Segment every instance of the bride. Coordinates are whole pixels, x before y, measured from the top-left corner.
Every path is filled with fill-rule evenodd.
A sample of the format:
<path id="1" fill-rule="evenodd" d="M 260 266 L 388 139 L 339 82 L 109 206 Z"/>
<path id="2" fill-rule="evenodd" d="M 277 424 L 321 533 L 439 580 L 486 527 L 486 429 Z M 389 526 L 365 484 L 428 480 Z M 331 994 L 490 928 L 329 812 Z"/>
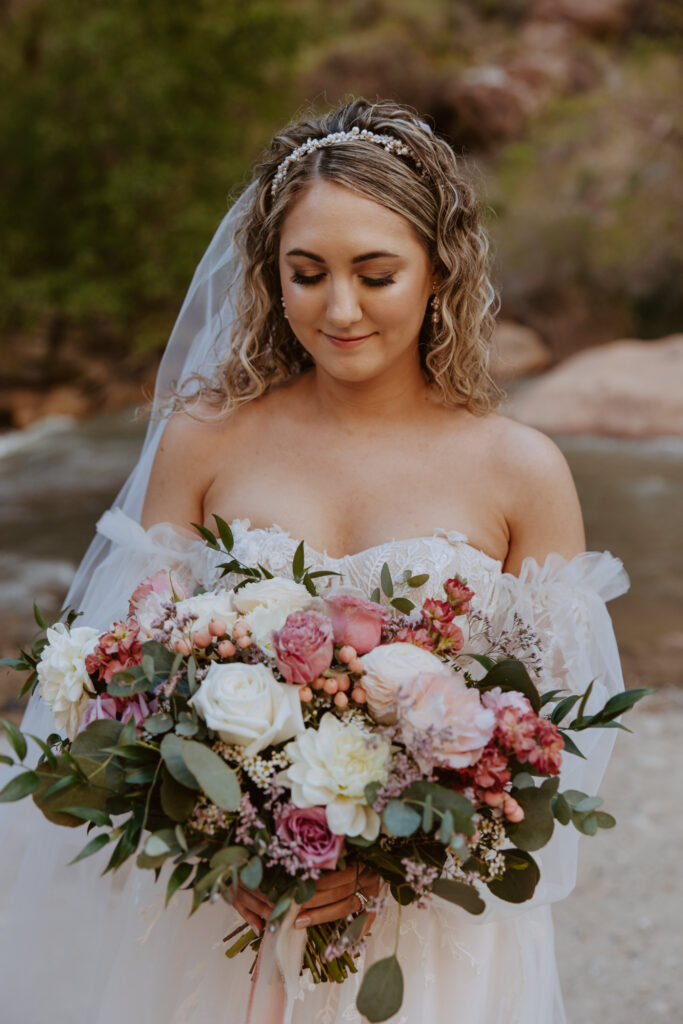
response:
<path id="1" fill-rule="evenodd" d="M 411 112 L 395 104 L 357 100 L 327 115 L 292 124 L 273 140 L 249 188 L 226 217 L 196 273 L 160 370 L 156 407 L 141 460 L 114 508 L 105 515 L 68 598 L 89 624 L 105 626 L 124 611 L 126 598 L 142 575 L 172 565 L 203 586 L 217 582 L 210 551 L 192 536 L 189 523 L 213 524 L 213 512 L 232 522 L 238 558 L 284 574 L 300 538 L 306 539 L 308 559 L 370 593 L 386 560 L 395 577 L 407 569 L 430 573 L 434 586 L 455 572 L 467 577 L 479 606 L 503 629 L 517 611 L 541 635 L 545 673 L 540 688 L 580 692 L 595 677 L 595 705 L 624 686 L 606 601 L 628 588 L 622 564 L 607 552 L 586 552 L 578 498 L 565 459 L 549 437 L 494 412 L 501 395 L 488 374 L 494 295 L 487 274 L 487 243 L 473 191 L 451 149 Z M 260 931 L 270 910 L 264 896 L 241 889 L 233 909 L 205 905 L 189 920 L 184 892 L 163 912 L 163 887 L 133 867 L 101 880 L 92 861 L 64 868 L 83 841 L 41 823 L 26 835 L 10 837 L 13 888 L 4 905 L 3 1000 L 11 1021 L 108 1024 L 116 1020 L 243 1024 L 251 988 L 245 957 L 225 961 L 221 939 L 234 925 L 235 911 Z M 539 858 L 542 879 L 531 902 L 513 906 L 486 894 L 487 911 L 478 919 L 434 896 L 428 909 L 403 908 L 399 946 L 406 991 L 394 1024 L 473 1022 L 477 1024 L 558 1024 L 565 1020 L 554 955 L 550 903 L 567 895 L 575 883 L 577 832 L 560 827 Z M 293 1024 L 339 1024 L 361 1020 L 355 1007 L 359 974 L 343 985 L 310 985 L 302 974 L 293 1003 Z M 354 871 L 331 875 L 302 909 L 294 927 L 336 919 L 358 909 L 358 881 Z M 586 761 L 567 754 L 561 785 L 596 792 L 611 750 L 612 731 L 581 736 Z M 391 905 L 373 923 L 368 942 L 368 963 L 393 951 L 396 917 Z M 24 728 L 49 731 L 44 708 L 33 705 Z M 363 875 L 363 891 L 376 893 L 377 879 Z M 33 956 L 32 981 L 20 966 Z M 431 594 L 429 581 L 417 594 L 417 602 Z"/>

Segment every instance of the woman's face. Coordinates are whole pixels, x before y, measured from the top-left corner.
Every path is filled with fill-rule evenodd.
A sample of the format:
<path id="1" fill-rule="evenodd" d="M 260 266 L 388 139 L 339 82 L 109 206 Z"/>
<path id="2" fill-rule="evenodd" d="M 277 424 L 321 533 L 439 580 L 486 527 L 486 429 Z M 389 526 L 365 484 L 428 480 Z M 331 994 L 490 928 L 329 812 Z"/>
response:
<path id="1" fill-rule="evenodd" d="M 428 254 L 407 219 L 377 203 L 333 182 L 319 181 L 310 186 L 287 214 L 282 227 L 279 252 L 279 264 L 282 292 L 291 329 L 315 362 L 318 369 L 341 381 L 361 382 L 405 366 L 415 372 L 419 333 L 432 290 L 432 271 Z"/>

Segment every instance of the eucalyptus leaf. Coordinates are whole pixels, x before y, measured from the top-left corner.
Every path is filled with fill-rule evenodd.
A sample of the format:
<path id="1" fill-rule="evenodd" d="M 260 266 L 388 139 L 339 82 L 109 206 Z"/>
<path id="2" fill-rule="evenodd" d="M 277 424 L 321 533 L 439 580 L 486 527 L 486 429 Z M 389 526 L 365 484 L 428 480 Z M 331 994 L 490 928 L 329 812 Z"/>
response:
<path id="1" fill-rule="evenodd" d="M 379 588 L 377 586 L 372 592 L 370 596 L 370 601 L 374 603 L 380 603 L 381 597 L 381 593 Z"/>
<path id="2" fill-rule="evenodd" d="M 430 832 L 433 826 L 433 812 L 432 795 L 428 794 L 423 808 L 422 819 L 422 829 L 426 832 Z"/>
<path id="3" fill-rule="evenodd" d="M 151 735 L 157 735 L 165 733 L 174 728 L 174 720 L 172 716 L 166 712 L 158 712 L 145 719 L 144 728 Z"/>
<path id="4" fill-rule="evenodd" d="M 186 742 L 173 733 L 169 732 L 164 736 L 160 748 L 162 757 L 171 775 L 182 785 L 189 789 L 199 790 L 199 784 L 187 765 L 183 756 L 183 748 Z"/>
<path id="5" fill-rule="evenodd" d="M 249 852 L 246 847 L 240 846 L 231 846 L 217 851 L 212 857 L 210 862 L 211 868 L 224 867 L 245 864 L 249 858 Z"/>
<path id="6" fill-rule="evenodd" d="M 515 792 L 515 798 L 524 811 L 524 819 L 518 823 L 508 822 L 506 828 L 508 834 L 513 843 L 520 849 L 526 851 L 538 850 L 547 844 L 552 835 L 554 828 L 554 816 L 550 803 L 552 794 L 539 788 L 533 787 L 528 787 Z"/>
<path id="7" fill-rule="evenodd" d="M 292 895 L 288 894 L 284 894 L 275 903 L 268 919 L 272 923 L 276 922 L 286 914 L 292 902 Z"/>
<path id="8" fill-rule="evenodd" d="M 482 913 L 485 909 L 485 904 L 474 886 L 457 880 L 439 878 L 432 886 L 433 893 L 438 896 L 462 907 L 471 914 L 477 915 Z"/>
<path id="9" fill-rule="evenodd" d="M 385 807 L 382 817 L 385 826 L 390 833 L 398 837 L 405 837 L 411 835 L 421 826 L 421 815 L 398 799 L 392 799 Z"/>
<path id="10" fill-rule="evenodd" d="M 389 598 L 393 597 L 394 589 L 391 573 L 388 563 L 384 562 L 381 568 L 380 577 L 381 588 L 384 594 Z"/>
<path id="11" fill-rule="evenodd" d="M 595 816 L 599 828 L 607 829 L 616 826 L 616 820 L 612 815 L 602 811 L 596 811 Z"/>
<path id="12" fill-rule="evenodd" d="M 394 597 L 390 602 L 391 606 L 392 606 L 402 613 L 408 615 L 412 612 L 415 607 L 414 603 L 405 597 Z"/>
<path id="13" fill-rule="evenodd" d="M 578 802 L 574 807 L 575 811 L 582 813 L 589 812 L 595 810 L 603 804 L 603 798 L 596 796 L 592 797 L 588 796 Z"/>
<path id="14" fill-rule="evenodd" d="M 562 825 L 568 825 L 571 820 L 571 809 L 563 794 L 559 793 L 558 792 L 551 802 L 551 806 L 555 817 Z"/>
<path id="15" fill-rule="evenodd" d="M 196 778 L 205 794 L 221 809 L 227 811 L 237 811 L 240 807 L 241 793 L 237 776 L 213 750 L 197 742 L 190 740 L 185 742 L 181 741 L 181 751 L 183 759 L 191 774 Z"/>
<path id="16" fill-rule="evenodd" d="M 404 984 L 401 968 L 396 956 L 392 955 L 376 962 L 365 972 L 356 1002 L 357 1009 L 373 1024 L 387 1019 L 398 1012 L 402 1004 Z"/>
<path id="17" fill-rule="evenodd" d="M 489 890 L 497 897 L 511 903 L 524 903 L 532 897 L 540 877 L 540 871 L 536 862 L 529 852 L 518 850 L 502 850 L 502 855 L 505 861 L 505 872 L 502 878 L 488 883 Z"/>
<path id="18" fill-rule="evenodd" d="M 413 588 L 417 588 L 423 586 L 429 579 L 429 573 L 421 573 L 423 574 L 412 575 L 408 577 L 406 581 L 407 585 Z"/>
<path id="19" fill-rule="evenodd" d="M 165 765 L 162 771 L 162 778 L 160 795 L 162 808 L 165 814 L 174 822 L 180 823 L 184 822 L 190 817 L 196 803 L 197 796 L 196 791 L 184 786 L 175 779 Z"/>
<path id="20" fill-rule="evenodd" d="M 453 816 L 451 811 L 448 808 L 443 814 L 437 835 L 441 843 L 447 845 L 452 837 L 454 829 Z"/>
<path id="21" fill-rule="evenodd" d="M 147 839 L 144 849 L 145 853 L 151 857 L 156 857 L 162 855 L 166 855 L 171 852 L 171 848 L 169 844 L 163 836 L 157 833 L 152 833 Z"/>
<path id="22" fill-rule="evenodd" d="M 263 877 L 263 864 L 259 856 L 252 856 L 240 873 L 240 881 L 248 888 L 252 890 L 258 888 Z"/>

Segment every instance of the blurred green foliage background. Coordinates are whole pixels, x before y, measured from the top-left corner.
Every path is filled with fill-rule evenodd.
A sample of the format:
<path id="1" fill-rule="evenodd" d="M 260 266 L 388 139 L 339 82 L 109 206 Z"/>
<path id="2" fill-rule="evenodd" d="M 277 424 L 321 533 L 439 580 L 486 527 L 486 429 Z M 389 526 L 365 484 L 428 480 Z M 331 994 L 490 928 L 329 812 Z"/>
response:
<path id="1" fill-rule="evenodd" d="M 194 267 L 229 201 L 274 130 L 305 107 L 324 108 L 351 94 L 395 99 L 415 105 L 474 167 L 487 204 L 504 314 L 538 329 L 558 358 L 582 346 L 622 336 L 654 337 L 680 329 L 683 307 L 679 285 L 683 268 L 683 181 L 681 91 L 683 8 L 674 0 L 328 0 L 10 0 L 0 7 L 0 239 L 0 384 L 43 388 L 74 380 L 94 394 L 114 362 L 122 374 L 142 374 L 162 348 Z"/>

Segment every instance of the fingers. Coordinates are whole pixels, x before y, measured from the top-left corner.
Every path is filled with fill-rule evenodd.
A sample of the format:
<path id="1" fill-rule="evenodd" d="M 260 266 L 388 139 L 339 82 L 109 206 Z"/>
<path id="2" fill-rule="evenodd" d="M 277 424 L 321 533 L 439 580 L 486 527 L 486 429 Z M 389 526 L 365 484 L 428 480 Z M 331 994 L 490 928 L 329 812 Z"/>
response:
<path id="1" fill-rule="evenodd" d="M 260 890 L 251 890 L 240 883 L 232 899 L 232 904 L 238 912 L 258 933 L 262 931 L 274 905 L 269 902 Z"/>
<path id="2" fill-rule="evenodd" d="M 321 889 L 319 886 L 314 897 L 302 906 L 299 914 L 295 920 L 295 927 L 304 927 L 336 920 L 362 910 L 362 903 L 357 894 L 359 887 L 368 897 L 375 897 L 379 894 L 380 878 L 372 869 L 362 868 L 357 877 L 355 868 L 350 872 L 346 871 L 337 873 L 337 880 L 343 876 L 344 884 Z"/>

